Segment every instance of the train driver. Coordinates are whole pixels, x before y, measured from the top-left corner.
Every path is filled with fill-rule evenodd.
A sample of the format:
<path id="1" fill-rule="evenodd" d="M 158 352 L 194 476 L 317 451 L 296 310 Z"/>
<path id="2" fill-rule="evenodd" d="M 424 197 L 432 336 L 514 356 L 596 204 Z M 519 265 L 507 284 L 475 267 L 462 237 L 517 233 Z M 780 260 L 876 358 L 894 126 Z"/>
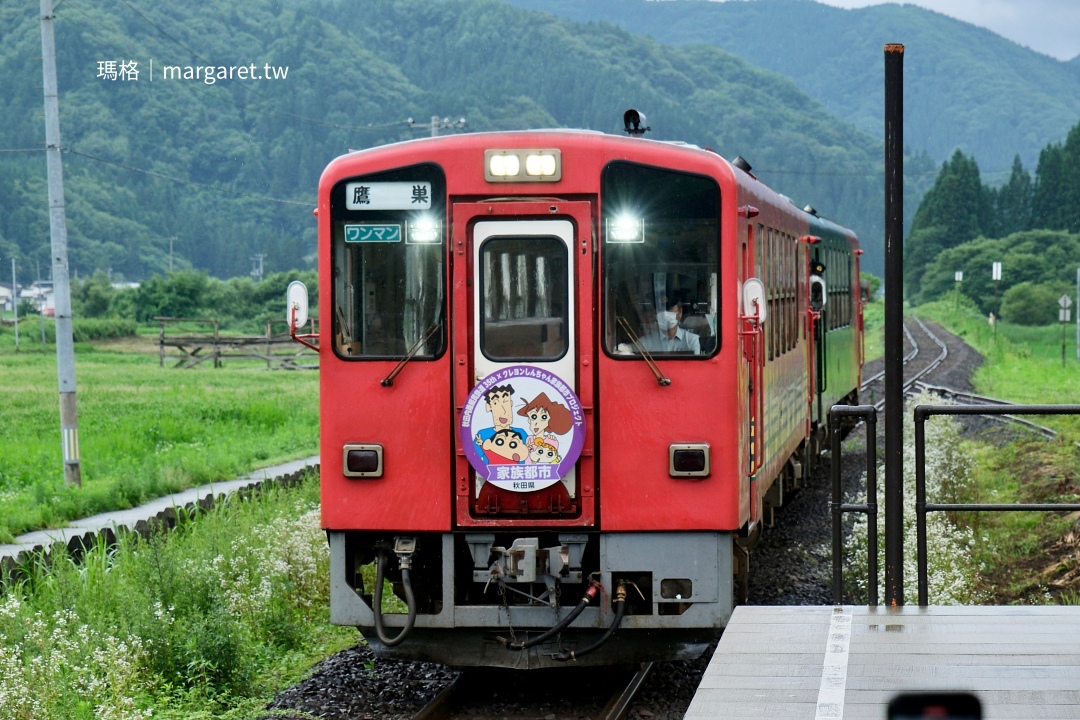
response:
<path id="1" fill-rule="evenodd" d="M 672 294 L 664 298 L 664 310 L 657 312 L 656 318 L 658 330 L 642 337 L 641 342 L 644 349 L 650 352 L 690 352 L 696 355 L 701 355 L 700 340 L 698 335 L 678 326 L 683 316 L 682 304 L 676 295 Z"/>

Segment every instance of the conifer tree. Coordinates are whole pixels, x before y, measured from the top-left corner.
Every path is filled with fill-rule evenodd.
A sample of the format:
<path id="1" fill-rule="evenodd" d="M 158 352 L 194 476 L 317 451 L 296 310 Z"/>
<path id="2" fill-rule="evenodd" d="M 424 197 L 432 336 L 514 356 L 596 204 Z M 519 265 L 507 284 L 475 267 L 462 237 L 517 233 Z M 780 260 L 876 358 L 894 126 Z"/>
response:
<path id="1" fill-rule="evenodd" d="M 1059 144 L 1049 145 L 1041 151 L 1036 172 L 1036 179 L 1033 197 L 1031 227 L 1036 228 L 1059 229 L 1065 226 L 1063 186 L 1065 178 L 1065 163 L 1063 147 Z"/>
<path id="2" fill-rule="evenodd" d="M 995 206 L 994 229 L 990 236 L 1001 237 L 1031 228 L 1032 214 L 1032 205 L 1034 189 L 1031 176 L 1023 166 L 1019 155 L 1015 155 L 1010 177 L 1007 183 L 994 192 Z"/>
<path id="3" fill-rule="evenodd" d="M 974 159 L 966 156 L 958 149 L 942 166 L 934 185 L 923 198 L 914 218 L 906 252 L 905 279 L 909 294 L 917 293 L 920 278 L 926 267 L 940 251 L 956 246 L 986 233 L 992 223 L 992 194 L 981 182 L 978 166 Z"/>

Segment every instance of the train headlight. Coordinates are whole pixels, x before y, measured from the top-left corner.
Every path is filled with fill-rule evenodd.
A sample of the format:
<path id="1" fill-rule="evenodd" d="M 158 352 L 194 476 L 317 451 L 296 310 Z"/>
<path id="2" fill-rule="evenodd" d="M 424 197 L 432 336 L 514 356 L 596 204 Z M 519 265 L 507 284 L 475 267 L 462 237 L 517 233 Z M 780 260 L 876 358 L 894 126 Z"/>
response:
<path id="1" fill-rule="evenodd" d="M 613 243 L 644 243 L 644 219 L 629 215 L 620 215 L 609 220 L 607 224 L 607 241 Z"/>
<path id="2" fill-rule="evenodd" d="M 485 151 L 485 160 L 484 164 L 485 178 L 488 182 L 555 182 L 561 179 L 561 151 L 553 148 L 531 148 L 529 149 L 489 149 Z"/>
<path id="3" fill-rule="evenodd" d="M 342 470 L 345 477 L 366 478 L 375 478 L 382 477 L 384 469 L 383 456 L 383 449 L 381 445 L 367 444 L 346 444 L 343 448 L 343 463 Z"/>
<path id="4" fill-rule="evenodd" d="M 551 176 L 555 174 L 557 166 L 555 155 L 549 154 L 530 154 L 526 156 L 525 168 L 527 174 L 531 176 Z"/>
<path id="5" fill-rule="evenodd" d="M 520 158 L 514 154 L 500 154 L 489 154 L 487 166 L 490 175 L 495 178 L 515 178 L 520 172 Z"/>
<path id="6" fill-rule="evenodd" d="M 422 216 L 408 223 L 408 243 L 435 243 L 440 241 L 441 235 L 439 225 L 433 218 L 426 216 Z"/>

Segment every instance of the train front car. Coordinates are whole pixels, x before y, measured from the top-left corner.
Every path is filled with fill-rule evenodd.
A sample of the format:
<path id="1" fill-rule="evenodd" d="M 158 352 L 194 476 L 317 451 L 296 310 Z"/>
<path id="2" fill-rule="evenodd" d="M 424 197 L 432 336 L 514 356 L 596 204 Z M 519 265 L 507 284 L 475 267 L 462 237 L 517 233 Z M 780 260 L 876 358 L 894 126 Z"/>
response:
<path id="1" fill-rule="evenodd" d="M 764 413 L 762 317 L 767 307 L 742 289 L 757 267 L 748 207 L 786 228 L 792 244 L 787 267 L 806 301 L 807 216 L 710 151 L 582 131 L 464 135 L 415 141 L 350 154 L 334 161 L 323 174 L 319 199 L 322 432 L 322 516 L 331 546 L 332 622 L 359 627 L 378 654 L 456 664 L 522 668 L 694 657 L 717 636 L 732 612 L 739 537 L 760 520 L 764 452 L 761 437 Z M 810 431 L 805 396 L 796 393 L 797 417 L 774 452 L 800 447 Z M 399 601 L 393 612 L 371 579 L 376 571 L 387 576 Z M 793 364 L 788 373 L 805 393 L 808 371 Z M 805 322 L 797 345 L 807 359 Z M 804 308 L 791 307 L 791 321 L 798 325 Z"/>

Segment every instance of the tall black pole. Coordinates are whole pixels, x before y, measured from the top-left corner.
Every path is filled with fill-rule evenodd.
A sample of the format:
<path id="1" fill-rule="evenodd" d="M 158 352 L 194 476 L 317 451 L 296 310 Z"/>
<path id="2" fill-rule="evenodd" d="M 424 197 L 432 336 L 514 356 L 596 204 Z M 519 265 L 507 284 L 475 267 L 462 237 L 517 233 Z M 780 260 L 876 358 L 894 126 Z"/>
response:
<path id="1" fill-rule="evenodd" d="M 885 184 L 885 323 L 884 331 L 885 401 L 885 583 L 886 605 L 894 607 L 903 605 L 903 367 L 903 90 L 903 44 L 884 45 L 885 75 L 885 150 L 884 154 Z"/>

